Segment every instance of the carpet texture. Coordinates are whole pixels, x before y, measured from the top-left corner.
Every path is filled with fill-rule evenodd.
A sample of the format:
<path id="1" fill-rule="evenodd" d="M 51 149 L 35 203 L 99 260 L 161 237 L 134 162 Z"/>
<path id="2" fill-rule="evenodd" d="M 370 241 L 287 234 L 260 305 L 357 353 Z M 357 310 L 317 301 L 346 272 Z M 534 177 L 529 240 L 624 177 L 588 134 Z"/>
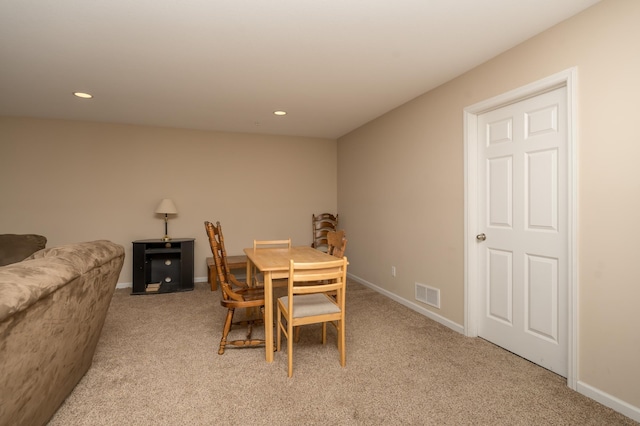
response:
<path id="1" fill-rule="evenodd" d="M 347 367 L 340 368 L 334 328 L 328 326 L 328 344 L 320 345 L 320 325 L 303 327 L 299 342 L 294 345 L 294 374 L 287 379 L 287 351 L 274 353 L 275 362 L 269 364 L 264 361 L 264 348 L 228 348 L 223 356 L 217 353 L 225 311 L 219 304 L 220 292 L 211 292 L 207 283 L 197 283 L 193 292 L 130 296 L 130 289 L 118 289 L 113 298 L 92 367 L 50 421 L 50 426 L 89 425 L 472 425 L 638 425 L 634 421 L 568 388 L 565 379 L 478 338 L 465 337 L 357 283 L 349 282 L 347 293 Z M 264 336 L 263 329 L 258 329 L 253 335 Z"/>

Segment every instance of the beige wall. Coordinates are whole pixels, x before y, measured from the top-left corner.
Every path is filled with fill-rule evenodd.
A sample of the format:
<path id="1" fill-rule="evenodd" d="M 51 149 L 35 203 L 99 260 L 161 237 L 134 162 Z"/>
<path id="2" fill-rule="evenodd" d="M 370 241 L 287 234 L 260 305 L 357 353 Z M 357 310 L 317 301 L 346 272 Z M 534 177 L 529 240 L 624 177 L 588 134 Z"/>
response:
<path id="1" fill-rule="evenodd" d="M 640 142 L 636 128 L 640 87 L 640 2 L 633 0 L 608 0 L 526 42 L 456 79 L 412 101 L 339 139 L 338 144 L 338 202 L 341 221 L 349 238 L 350 274 L 420 305 L 414 298 L 414 282 L 421 282 L 441 289 L 441 310 L 423 306 L 459 325 L 464 323 L 464 246 L 463 233 L 464 201 L 463 108 L 575 66 L 578 73 L 578 289 L 579 293 L 578 376 L 579 383 L 632 405 L 640 414 L 640 331 L 640 280 L 637 266 L 640 253 L 637 220 L 640 209 Z M 397 266 L 397 278 L 390 277 L 391 265 Z"/>
<path id="2" fill-rule="evenodd" d="M 138 239 L 159 238 L 164 235 L 164 220 L 153 213 L 161 198 L 173 198 L 180 213 L 169 221 L 169 234 L 174 237 L 195 237 L 195 276 L 206 278 L 205 258 L 211 255 L 203 224 L 205 220 L 220 221 L 223 226 L 228 254 L 240 254 L 243 248 L 251 246 L 254 238 L 292 238 L 294 244 L 311 244 L 311 214 L 326 211 L 335 212 L 337 208 L 337 149 L 335 140 L 208 132 L 135 126 L 34 119 L 18 119 L 3 117 L 0 123 L 0 233 L 38 233 L 48 237 L 48 246 L 105 238 L 124 245 L 127 256 L 119 283 L 131 283 L 131 242 Z"/>

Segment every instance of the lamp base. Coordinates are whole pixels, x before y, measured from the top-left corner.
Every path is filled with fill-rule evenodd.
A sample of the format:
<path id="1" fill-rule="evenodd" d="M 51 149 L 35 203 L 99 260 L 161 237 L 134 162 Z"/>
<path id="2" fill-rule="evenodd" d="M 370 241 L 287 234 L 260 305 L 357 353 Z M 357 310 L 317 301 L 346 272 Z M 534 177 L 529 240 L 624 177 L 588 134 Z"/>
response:
<path id="1" fill-rule="evenodd" d="M 166 242 L 172 240 L 170 239 L 172 238 L 167 235 L 165 235 L 162 239 L 162 241 Z"/>

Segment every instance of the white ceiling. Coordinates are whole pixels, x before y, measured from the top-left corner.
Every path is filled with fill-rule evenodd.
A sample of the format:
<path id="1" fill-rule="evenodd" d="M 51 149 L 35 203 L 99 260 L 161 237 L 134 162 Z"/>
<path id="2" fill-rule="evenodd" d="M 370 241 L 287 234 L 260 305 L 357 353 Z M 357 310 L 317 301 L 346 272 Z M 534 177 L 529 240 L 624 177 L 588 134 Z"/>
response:
<path id="1" fill-rule="evenodd" d="M 0 0 L 0 115 L 85 120 L 226 131 L 337 138 L 400 105 L 453 78 L 592 5 L 599 0 L 185 0 Z M 93 100 L 81 100 L 71 95 L 75 90 L 93 93 Z M 289 115 L 277 118 L 272 111 L 284 109 Z"/>

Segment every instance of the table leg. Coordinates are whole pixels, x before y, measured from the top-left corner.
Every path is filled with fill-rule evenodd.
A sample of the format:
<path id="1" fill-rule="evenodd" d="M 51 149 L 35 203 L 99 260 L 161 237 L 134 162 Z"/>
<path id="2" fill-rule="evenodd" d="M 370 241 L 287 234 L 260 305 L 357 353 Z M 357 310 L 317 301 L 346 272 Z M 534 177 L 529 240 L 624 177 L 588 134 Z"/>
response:
<path id="1" fill-rule="evenodd" d="M 273 353 L 274 349 L 273 340 L 273 302 L 272 279 L 271 272 L 268 271 L 263 272 L 264 278 L 265 309 L 264 326 L 265 324 L 265 339 L 266 361 L 269 362 L 273 362 Z"/>
<path id="2" fill-rule="evenodd" d="M 246 282 L 249 287 L 253 287 L 252 276 L 253 262 L 249 259 L 247 259 L 246 268 Z"/>

